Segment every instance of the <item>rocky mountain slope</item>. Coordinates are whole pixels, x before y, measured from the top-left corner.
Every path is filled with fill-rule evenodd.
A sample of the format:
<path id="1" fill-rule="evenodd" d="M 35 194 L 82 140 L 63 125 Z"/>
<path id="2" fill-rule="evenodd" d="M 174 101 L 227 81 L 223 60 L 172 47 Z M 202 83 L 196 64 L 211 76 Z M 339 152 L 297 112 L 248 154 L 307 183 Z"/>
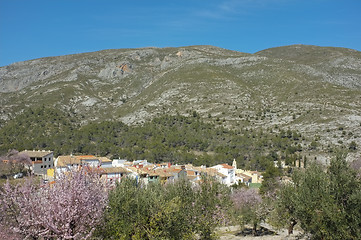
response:
<path id="1" fill-rule="evenodd" d="M 83 123 L 96 120 L 118 119 L 128 124 L 141 123 L 163 113 L 188 115 L 196 111 L 202 118 L 233 128 L 275 128 L 280 127 L 298 130 L 321 143 L 326 148 L 330 145 L 346 145 L 355 140 L 361 149 L 361 52 L 349 49 L 300 45 L 294 45 L 264 50 L 254 54 L 242 53 L 210 46 L 195 46 L 175 48 L 152 48 L 107 50 L 96 52 L 38 59 L 16 63 L 0 68 L 0 117 L 4 123 L 27 107 L 42 106 L 52 106 L 74 114 Z"/>

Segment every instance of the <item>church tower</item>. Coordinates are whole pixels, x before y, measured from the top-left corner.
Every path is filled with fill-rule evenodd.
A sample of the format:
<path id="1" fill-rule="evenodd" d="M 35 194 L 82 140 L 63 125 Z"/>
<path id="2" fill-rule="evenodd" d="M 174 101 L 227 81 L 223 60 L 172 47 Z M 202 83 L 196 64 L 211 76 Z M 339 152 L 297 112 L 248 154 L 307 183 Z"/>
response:
<path id="1" fill-rule="evenodd" d="M 235 159 L 234 158 L 232 165 L 233 168 L 236 169 L 237 169 L 237 164 Z"/>

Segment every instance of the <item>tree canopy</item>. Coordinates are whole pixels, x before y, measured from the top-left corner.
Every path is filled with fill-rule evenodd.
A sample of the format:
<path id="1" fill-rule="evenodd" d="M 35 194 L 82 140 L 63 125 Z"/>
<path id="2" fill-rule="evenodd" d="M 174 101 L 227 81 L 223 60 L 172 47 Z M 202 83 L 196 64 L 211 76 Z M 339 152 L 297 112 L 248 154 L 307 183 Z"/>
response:
<path id="1" fill-rule="evenodd" d="M 226 162 L 230 164 L 235 158 L 239 167 L 264 171 L 271 161 L 284 160 L 291 165 L 295 162 L 287 160 L 302 150 L 300 134 L 294 131 L 274 131 L 254 130 L 245 128 L 232 130 L 201 120 L 197 113 L 187 117 L 179 115 L 163 115 L 141 125 L 128 126 L 121 122 L 115 121 L 92 122 L 81 126 L 76 117 L 56 109 L 42 107 L 37 109 L 27 109 L 0 129 L 0 153 L 4 154 L 10 149 L 48 149 L 53 150 L 55 155 L 80 154 L 92 154 L 132 160 L 141 159 L 146 159 L 152 162 L 194 163 L 196 165 L 213 165 Z"/>
<path id="2" fill-rule="evenodd" d="M 314 163 L 305 170 L 298 170 L 292 176 L 292 182 L 286 184 L 280 189 L 279 196 L 278 208 L 280 215 L 280 219 L 287 220 L 290 225 L 295 225 L 298 221 L 304 230 L 312 234 L 313 238 L 318 239 L 361 239 L 361 179 L 355 170 L 351 168 L 346 161 L 344 156 L 339 155 L 331 161 L 330 165 L 326 168 L 316 163 Z"/>

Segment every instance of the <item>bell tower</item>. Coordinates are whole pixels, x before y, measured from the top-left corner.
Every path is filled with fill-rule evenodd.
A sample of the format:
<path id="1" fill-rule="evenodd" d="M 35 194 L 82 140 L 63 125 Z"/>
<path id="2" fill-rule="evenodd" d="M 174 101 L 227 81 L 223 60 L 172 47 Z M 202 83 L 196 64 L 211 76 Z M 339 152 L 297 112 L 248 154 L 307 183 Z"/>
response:
<path id="1" fill-rule="evenodd" d="M 236 169 L 237 169 L 237 164 L 235 159 L 234 158 L 232 165 L 233 168 Z"/>

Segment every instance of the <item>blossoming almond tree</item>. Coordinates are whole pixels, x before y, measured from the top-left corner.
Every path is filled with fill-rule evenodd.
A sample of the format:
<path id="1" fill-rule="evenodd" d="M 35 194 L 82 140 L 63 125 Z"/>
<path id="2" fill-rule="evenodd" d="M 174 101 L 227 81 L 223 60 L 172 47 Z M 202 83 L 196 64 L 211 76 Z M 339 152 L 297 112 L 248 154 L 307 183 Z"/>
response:
<path id="1" fill-rule="evenodd" d="M 29 156 L 25 154 L 21 153 L 14 149 L 9 151 L 6 155 L 2 156 L 0 156 L 0 176 L 4 177 L 12 175 L 16 173 L 23 172 L 25 173 L 27 170 L 29 174 L 30 172 L 30 167 L 32 163 Z M 5 160 L 5 162 L 2 161 Z"/>
<path id="2" fill-rule="evenodd" d="M 83 171 L 76 171 L 59 177 L 54 184 L 43 186 L 36 185 L 33 179 L 29 179 L 23 185 L 11 186 L 8 181 L 0 193 L 0 227 L 10 229 L 26 238 L 42 238 L 47 239 L 51 238 L 64 239 L 86 239 L 91 236 L 95 228 L 100 221 L 107 201 L 107 194 L 103 185 L 97 175 L 86 173 Z"/>
<path id="3" fill-rule="evenodd" d="M 253 227 L 252 231 L 254 235 L 256 235 L 257 227 L 260 222 L 264 220 L 265 216 L 268 212 L 263 204 L 262 198 L 258 191 L 254 189 L 250 189 L 242 188 L 243 189 L 236 190 L 232 193 L 231 198 L 235 208 L 239 215 L 239 219 L 242 226 L 248 223 L 252 223 Z"/>

